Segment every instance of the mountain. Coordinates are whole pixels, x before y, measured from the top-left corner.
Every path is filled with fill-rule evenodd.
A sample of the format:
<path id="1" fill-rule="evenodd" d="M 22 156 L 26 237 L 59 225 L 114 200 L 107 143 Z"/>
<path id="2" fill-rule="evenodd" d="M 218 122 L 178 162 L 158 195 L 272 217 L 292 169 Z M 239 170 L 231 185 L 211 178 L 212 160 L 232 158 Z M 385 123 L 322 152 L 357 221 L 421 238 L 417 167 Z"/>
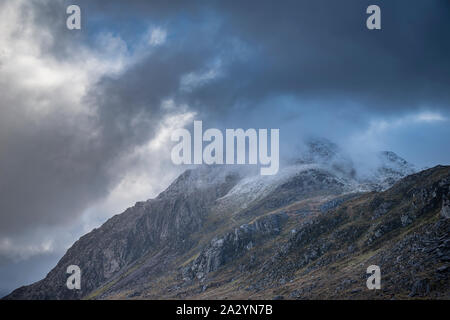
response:
<path id="1" fill-rule="evenodd" d="M 184 172 L 159 197 L 136 204 L 78 240 L 42 281 L 15 290 L 5 299 L 150 299 L 173 298 L 222 299 L 238 298 L 247 299 L 274 298 L 299 299 L 322 298 L 409 298 L 413 297 L 450 298 L 449 286 L 450 166 L 439 166 L 417 173 L 410 164 L 392 152 L 383 152 L 377 155 L 377 165 L 368 173 L 360 174 L 349 157 L 345 156 L 338 147 L 327 141 L 311 141 L 303 156 L 285 165 L 276 176 L 260 176 L 247 169 L 237 169 L 220 166 L 206 166 Z M 381 266 L 382 290 L 368 290 L 366 286 L 366 268 L 373 264 Z M 66 268 L 73 264 L 78 265 L 82 272 L 81 290 L 68 290 Z"/>

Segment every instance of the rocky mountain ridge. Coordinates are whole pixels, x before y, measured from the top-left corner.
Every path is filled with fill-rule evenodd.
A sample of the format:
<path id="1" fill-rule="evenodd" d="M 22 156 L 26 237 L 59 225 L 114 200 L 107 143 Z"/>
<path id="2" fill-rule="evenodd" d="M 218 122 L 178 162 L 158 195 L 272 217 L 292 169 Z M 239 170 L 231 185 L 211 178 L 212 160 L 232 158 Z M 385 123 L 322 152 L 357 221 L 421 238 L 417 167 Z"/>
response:
<path id="1" fill-rule="evenodd" d="M 339 154 L 338 149 L 326 141 L 310 145 L 310 154 L 283 168 L 276 177 L 262 177 L 223 167 L 202 167 L 184 172 L 167 189 L 154 199 L 138 203 L 81 238 L 72 246 L 45 279 L 14 291 L 6 299 L 93 299 L 138 298 L 270 298 L 277 296 L 288 298 L 338 298 L 345 294 L 349 297 L 391 297 L 404 298 L 426 294 L 436 294 L 432 297 L 448 297 L 448 289 L 438 283 L 448 281 L 449 167 L 438 167 L 415 174 L 412 166 L 392 152 L 380 153 L 381 163 L 373 172 L 372 178 L 361 178 L 349 159 Z M 379 296 L 364 288 L 365 264 L 376 261 L 392 279 L 401 274 L 406 278 L 388 282 L 388 291 Z M 82 290 L 68 290 L 65 285 L 67 277 L 66 268 L 73 263 L 82 269 Z M 407 254 L 416 255 L 419 265 L 408 266 Z M 414 270 L 425 275 L 412 280 L 410 273 Z M 331 278 L 328 273 L 337 275 Z"/>

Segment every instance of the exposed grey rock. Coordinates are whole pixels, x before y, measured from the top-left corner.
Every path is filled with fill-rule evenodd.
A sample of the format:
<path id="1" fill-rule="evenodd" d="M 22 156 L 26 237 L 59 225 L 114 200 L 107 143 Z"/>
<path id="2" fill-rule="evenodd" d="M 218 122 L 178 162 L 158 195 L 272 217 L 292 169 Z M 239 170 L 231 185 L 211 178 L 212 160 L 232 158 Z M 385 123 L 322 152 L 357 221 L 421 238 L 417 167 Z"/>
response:
<path id="1" fill-rule="evenodd" d="M 183 269 L 183 277 L 189 279 L 194 277 L 201 279 L 209 273 L 217 270 L 223 265 L 241 256 L 263 237 L 274 236 L 279 234 L 283 223 L 287 218 L 287 213 L 280 213 L 278 214 L 273 214 L 260 218 L 252 224 L 244 224 L 220 238 L 214 238 L 210 243 L 192 263 L 188 268 Z M 251 247 L 248 246 L 251 242 Z"/>
<path id="2" fill-rule="evenodd" d="M 402 215 L 400 219 L 401 219 L 401 222 L 402 226 L 406 226 L 412 223 L 413 221 L 412 217 L 411 217 L 407 214 L 403 214 L 405 215 Z"/>
<path id="3" fill-rule="evenodd" d="M 411 291 L 409 295 L 410 297 L 419 296 L 423 297 L 424 296 L 428 295 L 430 292 L 430 287 L 429 280 L 427 279 L 422 279 L 415 281 L 412 287 Z"/>
<path id="4" fill-rule="evenodd" d="M 326 212 L 330 210 L 334 209 L 346 201 L 356 197 L 360 195 L 360 193 L 354 193 L 356 194 L 343 195 L 345 196 L 338 197 L 324 203 L 319 208 L 321 212 Z"/>
<path id="5" fill-rule="evenodd" d="M 372 217 L 372 220 L 378 219 L 388 213 L 389 209 L 391 208 L 393 204 L 390 202 L 381 202 L 378 207 L 374 210 Z"/>
<path id="6" fill-rule="evenodd" d="M 446 199 L 443 199 L 442 203 L 441 216 L 446 219 L 449 219 L 450 217 L 450 200 Z"/>

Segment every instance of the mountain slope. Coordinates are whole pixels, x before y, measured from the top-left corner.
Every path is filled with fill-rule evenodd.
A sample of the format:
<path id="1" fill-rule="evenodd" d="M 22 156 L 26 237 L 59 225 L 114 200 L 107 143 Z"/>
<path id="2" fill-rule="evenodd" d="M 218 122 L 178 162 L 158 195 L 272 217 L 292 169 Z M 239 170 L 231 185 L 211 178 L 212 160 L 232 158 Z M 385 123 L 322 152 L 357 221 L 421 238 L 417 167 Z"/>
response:
<path id="1" fill-rule="evenodd" d="M 448 230 L 449 167 L 436 167 L 405 178 L 386 191 L 376 192 L 385 189 L 384 184 L 391 184 L 408 171 L 410 166 L 400 158 L 387 153 L 391 165 L 389 173 L 383 180 L 379 170 L 375 171 L 377 178 L 368 182 L 358 178 L 349 161 L 333 161 L 322 147 L 313 160 L 303 160 L 282 170 L 278 177 L 260 177 L 218 167 L 203 167 L 185 172 L 169 188 L 154 199 L 139 203 L 107 221 L 103 226 L 84 236 L 73 245 L 46 278 L 32 285 L 17 289 L 5 298 L 15 299 L 202 298 L 269 298 L 280 295 L 290 298 L 322 298 L 355 297 L 406 297 L 415 290 L 415 295 L 427 294 L 436 297 L 448 297 L 448 289 L 440 283 L 448 280 Z M 383 294 L 365 289 L 365 273 L 368 263 L 380 265 L 383 276 Z M 65 285 L 67 277 L 66 268 L 73 263 L 81 267 L 82 273 L 82 290 L 68 290 Z M 317 159 L 326 155 L 328 166 Z M 400 163 L 404 170 L 397 170 L 393 164 Z M 409 256 L 415 256 L 414 265 L 410 265 Z"/>
<path id="2" fill-rule="evenodd" d="M 248 225 L 244 225 L 212 240 L 193 261 L 179 271 L 181 275 L 173 293 L 161 288 L 151 287 L 141 296 L 147 298 L 169 297 L 196 298 L 238 298 L 251 299 L 280 297 L 306 299 L 314 298 L 325 299 L 358 298 L 409 298 L 413 297 L 450 298 L 449 281 L 450 239 L 449 201 L 450 195 L 450 167 L 439 166 L 404 178 L 390 189 L 381 193 L 373 192 L 351 198 L 335 208 L 320 214 L 303 215 L 307 203 L 309 209 L 320 208 L 319 204 L 301 202 L 270 213 Z M 382 274 L 382 290 L 371 291 L 366 288 L 366 268 L 373 264 L 380 266 Z"/>

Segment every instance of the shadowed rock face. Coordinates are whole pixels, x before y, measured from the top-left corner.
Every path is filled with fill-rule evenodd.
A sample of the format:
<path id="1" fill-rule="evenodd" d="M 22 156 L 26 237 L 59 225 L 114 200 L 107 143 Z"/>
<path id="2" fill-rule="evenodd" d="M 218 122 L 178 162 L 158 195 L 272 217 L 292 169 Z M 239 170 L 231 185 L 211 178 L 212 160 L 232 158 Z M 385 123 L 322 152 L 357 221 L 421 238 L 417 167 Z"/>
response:
<path id="1" fill-rule="evenodd" d="M 68 251 L 46 278 L 34 284 L 14 290 L 6 299 L 155 298 L 271 298 L 275 295 L 293 298 L 310 298 L 377 297 L 365 290 L 365 264 L 377 264 L 388 278 L 384 280 L 384 298 L 439 297 L 449 297 L 448 289 L 439 284 L 448 280 L 449 238 L 449 201 L 450 167 L 439 166 L 399 180 L 389 175 L 397 183 L 384 192 L 361 192 L 360 184 L 349 171 L 320 166 L 306 167 L 302 165 L 281 179 L 271 180 L 250 179 L 241 172 L 220 167 L 203 167 L 183 173 L 157 198 L 141 202 L 108 220 L 104 225 L 80 238 Z M 74 263 L 82 269 L 82 290 L 68 290 L 66 268 Z M 324 151 L 322 145 L 319 153 L 331 158 L 335 153 Z M 387 154 L 389 159 L 404 163 L 391 154 Z M 374 190 L 384 189 L 373 180 Z M 258 195 L 249 197 L 255 191 Z"/>
<path id="2" fill-rule="evenodd" d="M 231 262 L 240 256 L 246 251 L 251 250 L 254 246 L 270 237 L 279 235 L 282 229 L 282 225 L 286 221 L 288 217 L 286 213 L 277 213 L 257 219 L 256 221 L 250 224 L 244 224 L 220 238 L 214 238 L 202 251 L 199 256 L 195 259 L 191 265 L 183 269 L 183 280 L 189 280 L 198 279 L 202 280 L 209 273 L 218 270 L 221 266 Z"/>

